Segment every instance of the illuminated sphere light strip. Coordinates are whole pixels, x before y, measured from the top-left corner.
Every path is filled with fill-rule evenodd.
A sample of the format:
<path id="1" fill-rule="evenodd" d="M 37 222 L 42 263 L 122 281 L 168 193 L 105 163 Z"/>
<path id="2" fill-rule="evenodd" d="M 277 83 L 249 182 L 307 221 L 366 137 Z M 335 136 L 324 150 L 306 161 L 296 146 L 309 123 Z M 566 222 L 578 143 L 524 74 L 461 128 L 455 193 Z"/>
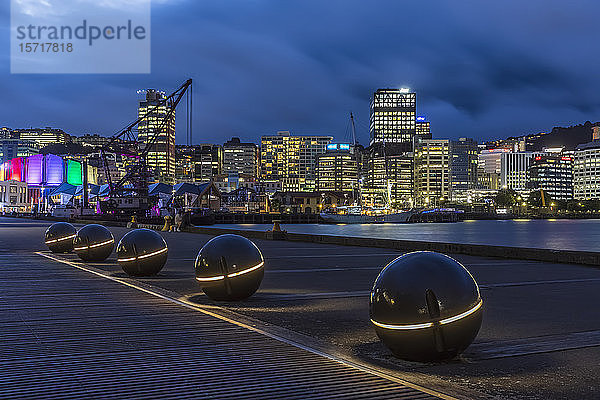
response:
<path id="1" fill-rule="evenodd" d="M 454 358 L 468 347 L 476 337 L 480 329 L 483 315 L 483 302 L 477 283 L 471 273 L 459 262 L 444 254 L 427 251 L 418 251 L 405 254 L 396 258 L 385 266 L 374 282 L 369 299 L 369 310 L 371 325 L 383 343 L 396 357 L 406 360 L 424 362 Z"/>
<path id="2" fill-rule="evenodd" d="M 130 231 L 121 238 L 116 248 L 117 260 L 123 270 L 127 275 L 137 277 L 157 275 L 165 265 L 168 257 L 168 245 L 162 236 L 156 232 L 152 230 L 144 228 L 138 228 Z"/>
<path id="3" fill-rule="evenodd" d="M 228 274 L 226 278 L 230 278 L 245 274 L 251 272 L 260 268 L 264 265 L 264 261 L 257 265 L 238 272 Z M 223 275 L 219 276 L 209 277 L 203 278 L 205 277 L 197 277 L 196 279 L 199 281 L 215 281 L 224 279 L 226 277 Z"/>
<path id="4" fill-rule="evenodd" d="M 114 239 L 111 239 L 104 242 L 98 243 L 97 244 L 74 248 L 74 250 L 82 250 L 94 248 L 103 246 L 114 243 Z"/>
<path id="5" fill-rule="evenodd" d="M 113 252 L 115 240 L 109 229 L 102 225 L 96 224 L 89 224 L 79 229 L 74 240 L 74 249 L 79 257 L 84 261 L 91 262 L 100 262 L 106 260 Z"/>
<path id="6" fill-rule="evenodd" d="M 430 328 L 437 324 L 436 322 L 432 322 L 416 324 L 403 325 L 393 324 L 389 324 L 381 323 L 371 319 L 372 323 L 377 326 L 385 329 L 398 330 L 406 330 L 421 329 Z M 468 310 L 462 313 L 455 316 L 443 319 L 438 322 L 441 325 L 448 324 L 459 320 L 465 318 L 474 313 L 483 306 L 483 300 L 480 300 L 475 306 Z"/>
<path id="7" fill-rule="evenodd" d="M 265 262 L 260 249 L 250 240 L 242 236 L 233 234 L 224 234 L 212 238 L 201 248 L 195 262 L 195 277 L 205 295 L 212 300 L 221 301 L 240 301 L 252 296 L 259 288 L 264 276 Z"/>
<path id="8" fill-rule="evenodd" d="M 74 234 L 72 235 L 60 238 L 47 241 L 45 241 L 45 244 L 50 244 L 65 240 L 72 239 L 76 237 L 76 234 Z"/>
<path id="9" fill-rule="evenodd" d="M 127 262 L 134 261 L 138 259 L 143 259 L 147 258 L 164 253 L 164 252 L 168 251 L 168 248 L 163 248 L 163 249 L 147 254 L 129 258 L 121 259 L 116 260 L 119 262 Z"/>
<path id="10" fill-rule="evenodd" d="M 64 222 L 57 222 L 48 227 L 44 235 L 44 243 L 52 253 L 68 253 L 73 251 L 74 243 L 77 232 L 76 228 L 71 224 Z"/>

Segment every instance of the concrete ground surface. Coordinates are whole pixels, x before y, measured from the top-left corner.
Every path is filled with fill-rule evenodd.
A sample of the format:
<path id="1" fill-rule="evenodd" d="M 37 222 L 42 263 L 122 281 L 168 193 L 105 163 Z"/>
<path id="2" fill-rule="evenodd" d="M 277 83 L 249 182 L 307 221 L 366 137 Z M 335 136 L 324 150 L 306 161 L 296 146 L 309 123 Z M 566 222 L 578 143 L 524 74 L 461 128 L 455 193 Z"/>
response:
<path id="1" fill-rule="evenodd" d="M 212 302 L 203 294 L 194 278 L 194 260 L 199 250 L 212 236 L 176 232 L 162 234 L 169 246 L 169 258 L 165 267 L 157 277 L 134 279 L 142 284 L 176 293 L 181 299 L 234 312 L 238 316 L 261 321 L 280 335 L 289 334 L 294 340 L 354 358 L 371 367 L 394 372 L 401 378 L 462 398 L 573 399 L 600 398 L 600 282 L 600 270 L 594 267 L 466 256 L 456 256 L 469 270 L 480 285 L 484 304 L 483 325 L 477 338 L 461 357 L 445 363 L 424 364 L 397 360 L 381 343 L 370 325 L 368 313 L 368 293 L 379 271 L 401 253 L 392 250 L 295 242 L 254 240 L 265 256 L 265 276 L 259 291 L 246 301 L 234 303 Z M 0 240 L 2 247 L 16 254 L 44 251 L 43 233 L 50 222 L 0 218 Z M 115 278 L 126 278 L 113 255 L 105 263 L 89 264 Z M 110 228 L 117 242 L 128 230 L 124 228 Z M 79 262 L 75 255 L 66 255 L 63 259 Z M 40 256 L 40 263 L 55 262 Z"/>

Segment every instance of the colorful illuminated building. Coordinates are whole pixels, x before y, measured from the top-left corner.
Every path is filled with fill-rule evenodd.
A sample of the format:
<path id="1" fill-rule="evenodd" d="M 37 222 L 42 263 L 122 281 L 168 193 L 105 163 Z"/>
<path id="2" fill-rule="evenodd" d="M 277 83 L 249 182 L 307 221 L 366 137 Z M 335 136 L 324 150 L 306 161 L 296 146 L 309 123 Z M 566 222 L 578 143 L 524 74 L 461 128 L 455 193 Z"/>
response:
<path id="1" fill-rule="evenodd" d="M 43 179 L 44 155 L 40 154 L 31 156 L 26 159 L 26 169 L 25 180 L 28 184 L 33 185 L 42 185 Z"/>
<path id="2" fill-rule="evenodd" d="M 14 158 L 0 165 L 0 181 L 14 181 L 27 183 L 30 186 L 57 186 L 64 182 L 64 178 L 69 176 L 72 184 L 81 184 L 82 180 L 81 175 L 81 163 L 70 159 L 66 164 L 61 157 L 50 154 L 46 155 L 38 154 L 25 158 Z"/>
<path id="3" fill-rule="evenodd" d="M 82 165 L 79 161 L 71 160 L 66 160 L 66 182 L 72 185 L 77 186 L 83 184 L 82 173 Z"/>

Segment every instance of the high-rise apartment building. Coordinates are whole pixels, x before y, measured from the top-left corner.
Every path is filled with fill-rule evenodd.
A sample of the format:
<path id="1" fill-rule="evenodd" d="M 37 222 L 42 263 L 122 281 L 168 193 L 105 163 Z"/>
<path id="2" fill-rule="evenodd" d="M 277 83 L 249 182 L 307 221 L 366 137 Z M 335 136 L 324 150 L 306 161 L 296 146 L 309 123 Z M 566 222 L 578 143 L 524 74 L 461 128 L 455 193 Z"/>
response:
<path id="1" fill-rule="evenodd" d="M 261 178 L 265 180 L 278 180 L 282 182 L 283 191 L 314 191 L 316 187 L 316 173 L 317 157 L 326 152 L 327 146 L 333 140 L 331 136 L 304 135 L 300 136 L 291 135 L 289 131 L 280 131 L 275 135 L 263 136 L 261 140 Z"/>
<path id="2" fill-rule="evenodd" d="M 435 206 L 448 199 L 451 195 L 451 172 L 450 141 L 439 139 L 431 140 L 422 140 L 417 143 L 415 149 L 414 161 L 415 187 L 415 197 L 417 205 L 424 206 Z"/>
<path id="3" fill-rule="evenodd" d="M 327 152 L 317 156 L 317 191 L 344 191 L 358 193 L 358 175 L 357 162 L 355 156 L 351 153 L 349 144 L 333 144 L 328 146 Z"/>
<path id="4" fill-rule="evenodd" d="M 516 191 L 527 191 L 528 175 L 528 171 L 532 158 L 544 155 L 544 153 L 536 152 L 506 152 L 501 154 L 501 161 L 500 184 L 501 188 L 512 189 Z"/>
<path id="5" fill-rule="evenodd" d="M 413 143 L 416 132 L 416 94 L 407 89 L 378 89 L 374 94 L 371 100 L 370 110 L 370 125 L 371 145 L 378 143 L 393 144 L 397 152 L 410 152 L 413 148 Z"/>
<path id="6" fill-rule="evenodd" d="M 569 200 L 573 199 L 573 159 L 571 156 L 558 154 L 559 155 L 539 155 L 534 157 L 531 161 L 528 173 L 529 174 L 528 187 L 535 190 L 540 189 L 547 193 L 552 200 Z"/>
<path id="7" fill-rule="evenodd" d="M 478 152 L 477 142 L 470 138 L 461 138 L 451 142 L 451 183 L 453 195 L 463 191 L 474 189 L 477 184 L 477 163 L 478 159 L 477 150 Z"/>
<path id="8" fill-rule="evenodd" d="M 244 174 L 256 177 L 259 175 L 259 150 L 256 144 L 252 143 L 242 143 L 239 138 L 235 137 L 223 144 L 223 174 Z"/>
<path id="9" fill-rule="evenodd" d="M 148 166 L 153 172 L 155 181 L 171 184 L 175 183 L 175 109 L 166 122 L 165 119 L 169 112 L 171 104 L 166 101 L 163 93 L 150 88 L 146 92 L 145 100 L 139 102 L 138 113 L 138 117 L 143 117 L 138 126 L 138 139 L 140 143 L 140 151 L 150 147 L 146 157 L 146 162 Z"/>

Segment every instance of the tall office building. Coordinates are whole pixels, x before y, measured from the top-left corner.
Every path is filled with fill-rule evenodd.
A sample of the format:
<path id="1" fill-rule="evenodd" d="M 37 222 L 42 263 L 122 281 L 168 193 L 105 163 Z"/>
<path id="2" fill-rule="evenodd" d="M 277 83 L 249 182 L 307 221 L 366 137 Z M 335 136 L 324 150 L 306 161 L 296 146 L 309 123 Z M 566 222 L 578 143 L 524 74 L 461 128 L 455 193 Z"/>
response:
<path id="1" fill-rule="evenodd" d="M 316 172 L 317 156 L 326 152 L 327 146 L 333 140 L 331 136 L 304 135 L 300 136 L 292 136 L 289 131 L 281 131 L 274 135 L 263 136 L 261 140 L 261 179 L 266 180 L 281 180 L 283 191 L 316 191 Z"/>
<path id="2" fill-rule="evenodd" d="M 423 139 L 432 139 L 432 136 L 430 128 L 430 122 L 428 121 L 427 120 L 425 116 L 417 116 L 416 119 L 416 128 L 415 130 L 416 140 Z"/>
<path id="3" fill-rule="evenodd" d="M 146 92 L 145 100 L 140 101 L 138 109 L 138 117 L 143 117 L 138 126 L 138 139 L 140 143 L 140 150 L 144 150 L 151 145 L 146 157 L 146 162 L 149 168 L 154 172 L 154 180 L 172 185 L 175 181 L 175 110 L 171 115 L 167 121 L 163 122 L 169 111 L 170 105 L 165 101 L 163 93 L 149 88 Z M 151 141 L 155 134 L 159 134 L 154 142 Z"/>
<path id="4" fill-rule="evenodd" d="M 205 182 L 214 180 L 214 178 L 222 173 L 223 165 L 223 149 L 220 145 L 212 144 L 201 144 L 195 147 L 193 159 L 194 169 L 194 178 L 195 182 Z"/>
<path id="5" fill-rule="evenodd" d="M 367 155 L 365 160 L 366 168 L 366 172 L 361 190 L 363 205 L 373 207 L 389 207 L 397 210 L 402 209 L 409 209 L 414 205 L 413 196 L 413 158 L 412 153 L 384 156 L 380 153 L 375 152 Z"/>
<path id="6" fill-rule="evenodd" d="M 431 140 L 421 140 L 416 145 L 414 158 L 415 182 L 415 198 L 417 205 L 424 206 L 437 206 L 442 202 L 449 199 L 451 195 L 451 174 L 450 141 L 439 139 Z"/>
<path id="7" fill-rule="evenodd" d="M 330 144 L 326 153 L 317 156 L 317 191 L 344 191 L 358 193 L 358 175 L 357 162 L 355 156 L 351 153 L 349 144 Z"/>
<path id="8" fill-rule="evenodd" d="M 578 200 L 583 200 L 600 199 L 600 141 L 595 141 L 585 144 L 579 145 L 575 151 L 573 167 L 573 176 L 574 198 Z"/>
<path id="9" fill-rule="evenodd" d="M 472 189 L 477 185 L 477 149 L 478 151 L 477 142 L 470 138 L 462 138 L 451 142 L 451 183 L 453 195 Z"/>
<path id="10" fill-rule="evenodd" d="M 210 144 L 202 144 L 191 146 L 180 145 L 176 146 L 176 182 L 198 183 L 212 181 L 223 172 L 223 149 L 220 145 Z"/>
<path id="11" fill-rule="evenodd" d="M 394 147 L 394 153 L 409 152 L 413 150 L 413 143 L 416 132 L 416 94 L 407 89 L 378 89 L 374 94 L 371 100 L 370 111 L 370 125 L 371 145 L 378 143 L 385 143 L 389 155 Z M 394 145 L 388 147 L 387 144 Z"/>
<path id="12" fill-rule="evenodd" d="M 501 158 L 502 154 L 511 152 L 509 149 L 501 148 L 491 149 L 482 150 L 478 155 L 478 165 L 482 170 L 484 172 L 489 174 L 494 173 L 499 175 L 501 172 Z"/>
<path id="13" fill-rule="evenodd" d="M 540 188 L 549 195 L 552 200 L 569 200 L 573 199 L 573 158 L 570 156 L 557 154 L 559 155 L 539 155 L 533 158 L 529 168 L 528 187 L 535 190 Z"/>
<path id="14" fill-rule="evenodd" d="M 259 151 L 257 146 L 253 143 L 242 143 L 239 138 L 235 137 L 223 144 L 223 174 L 244 174 L 257 177 L 259 173 Z"/>
<path id="15" fill-rule="evenodd" d="M 528 171 L 532 158 L 544 155 L 543 153 L 535 152 L 506 152 L 501 154 L 501 163 L 500 184 L 501 188 L 512 189 L 516 191 L 527 191 L 528 175 Z"/>

